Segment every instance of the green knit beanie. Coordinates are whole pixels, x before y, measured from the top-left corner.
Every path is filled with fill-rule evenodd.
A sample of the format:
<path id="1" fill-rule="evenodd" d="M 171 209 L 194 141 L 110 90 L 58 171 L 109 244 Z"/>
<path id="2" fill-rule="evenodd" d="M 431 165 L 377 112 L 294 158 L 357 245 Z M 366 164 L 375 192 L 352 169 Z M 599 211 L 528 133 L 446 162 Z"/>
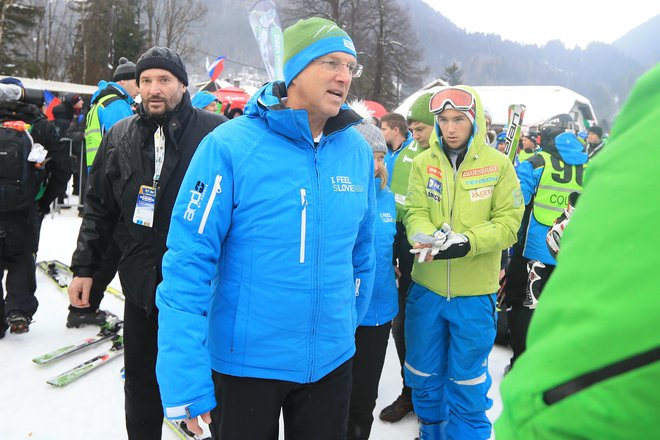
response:
<path id="1" fill-rule="evenodd" d="M 416 121 L 424 123 L 434 127 L 435 119 L 434 114 L 429 111 L 429 104 L 430 100 L 433 95 L 432 91 L 423 94 L 418 97 L 410 108 L 407 115 L 407 119 L 410 121 Z"/>
<path id="2" fill-rule="evenodd" d="M 285 83 L 287 87 L 294 78 L 313 60 L 333 52 L 344 52 L 357 57 L 353 42 L 346 32 L 330 20 L 314 17 L 309 19 L 299 21 L 285 30 L 283 34 L 284 46 L 284 73 Z"/>

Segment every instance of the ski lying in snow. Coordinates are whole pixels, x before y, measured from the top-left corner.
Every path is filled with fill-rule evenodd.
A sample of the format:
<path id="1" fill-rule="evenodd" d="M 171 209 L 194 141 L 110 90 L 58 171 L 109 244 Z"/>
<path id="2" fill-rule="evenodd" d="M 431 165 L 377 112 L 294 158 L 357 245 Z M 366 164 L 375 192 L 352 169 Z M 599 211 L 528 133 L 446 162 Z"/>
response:
<path id="1" fill-rule="evenodd" d="M 165 418 L 163 423 L 175 432 L 178 437 L 182 440 L 192 440 L 190 439 L 199 440 L 210 440 L 213 438 L 209 436 L 198 435 L 189 430 L 186 425 L 185 421 L 181 420 L 170 420 Z"/>
<path id="2" fill-rule="evenodd" d="M 508 121 L 505 142 L 505 149 L 504 154 L 508 156 L 511 161 L 514 163 L 518 149 L 518 145 L 522 128 L 523 119 L 526 107 L 521 104 L 513 104 L 509 106 L 508 113 Z"/>
<path id="3" fill-rule="evenodd" d="M 68 265 L 58 260 L 46 260 L 37 263 L 37 267 L 40 269 L 53 280 L 64 293 L 67 293 L 67 287 L 73 278 L 73 274 Z M 115 296 L 124 302 L 125 298 L 122 292 L 110 286 L 106 286 L 105 293 Z"/>
<path id="4" fill-rule="evenodd" d="M 48 380 L 47 383 L 58 387 L 63 387 L 69 384 L 93 370 L 105 364 L 114 358 L 123 355 L 123 338 L 119 333 L 113 337 L 113 343 L 111 348 L 105 352 L 100 354 L 77 366 L 55 377 Z"/>
<path id="5" fill-rule="evenodd" d="M 109 315 L 106 322 L 95 336 L 85 339 L 75 344 L 71 344 L 32 359 L 33 362 L 40 365 L 49 363 L 99 343 L 115 336 L 121 328 L 123 322 L 113 315 Z"/>

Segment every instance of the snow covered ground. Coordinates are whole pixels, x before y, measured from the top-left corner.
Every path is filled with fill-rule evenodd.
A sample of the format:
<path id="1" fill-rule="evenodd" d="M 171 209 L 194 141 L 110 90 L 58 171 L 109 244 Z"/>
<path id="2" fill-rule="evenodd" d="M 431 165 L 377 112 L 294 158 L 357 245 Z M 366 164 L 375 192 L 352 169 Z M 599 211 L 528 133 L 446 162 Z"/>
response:
<path id="1" fill-rule="evenodd" d="M 50 364 L 40 366 L 33 363 L 31 359 L 59 347 L 94 335 L 98 330 L 91 327 L 70 330 L 65 327 L 68 299 L 45 274 L 37 270 L 37 295 L 40 305 L 29 333 L 21 335 L 8 334 L 0 342 L 0 412 L 4 415 L 0 427 L 0 440 L 48 440 L 93 438 L 98 439 L 126 439 L 122 382 L 120 376 L 123 358 L 119 357 L 64 388 L 54 388 L 45 381 L 109 348 L 110 343 L 106 342 Z M 401 387 L 398 361 L 393 341 L 390 340 L 379 392 L 371 438 L 377 440 L 412 440 L 417 435 L 417 424 L 414 415 L 409 415 L 399 423 L 389 424 L 379 421 L 377 414 L 397 397 Z M 80 221 L 75 208 L 45 218 L 43 225 L 38 260 L 58 259 L 68 264 L 74 249 Z M 490 369 L 493 380 L 490 396 L 495 402 L 488 414 L 491 420 L 495 420 L 501 412 L 501 401 L 499 391 L 503 370 L 510 356 L 510 350 L 496 346 L 490 356 Z M 120 300 L 107 295 L 101 306 L 121 316 L 123 309 Z M 176 435 L 164 426 L 163 439 L 177 439 Z M 113 287 L 121 287 L 116 278 Z M 75 197 L 69 197 L 74 204 Z"/>

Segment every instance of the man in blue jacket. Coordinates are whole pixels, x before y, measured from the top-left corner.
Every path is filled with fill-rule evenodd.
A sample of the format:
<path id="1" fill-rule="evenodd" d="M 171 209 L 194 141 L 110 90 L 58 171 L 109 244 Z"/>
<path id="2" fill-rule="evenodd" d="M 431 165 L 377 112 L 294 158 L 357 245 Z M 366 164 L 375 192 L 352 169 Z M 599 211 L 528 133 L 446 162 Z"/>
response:
<path id="1" fill-rule="evenodd" d="M 537 297 L 530 297 L 526 300 L 526 292 L 528 288 L 539 294 L 556 266 L 556 261 L 550 253 L 546 244 L 546 236 L 556 217 L 562 213 L 568 204 L 569 196 L 572 192 L 580 192 L 582 188 L 584 171 L 588 158 L 574 131 L 575 124 L 569 114 L 560 114 L 541 124 L 541 150 L 518 166 L 517 173 L 525 203 L 525 212 L 518 236 L 518 241 L 513 248 L 513 255 L 507 269 L 505 290 L 508 306 L 508 325 L 513 356 L 511 362 L 511 367 L 526 349 L 526 336 Z"/>
<path id="2" fill-rule="evenodd" d="M 355 329 L 365 315 L 373 285 L 375 193 L 373 156 L 370 147 L 353 127 L 361 118 L 344 104 L 352 79 L 362 73 L 351 38 L 331 20 L 313 18 L 299 21 L 284 32 L 284 82 L 270 83 L 261 88 L 247 105 L 244 117 L 234 119 L 205 138 L 190 165 L 173 210 L 167 252 L 163 260 L 163 281 L 158 288 L 159 327 L 157 372 L 165 414 L 170 419 L 187 418 L 189 429 L 198 432 L 198 415 L 209 424 L 213 412 L 212 432 L 224 440 L 277 438 L 282 413 L 287 439 L 343 439 L 346 435 Z"/>

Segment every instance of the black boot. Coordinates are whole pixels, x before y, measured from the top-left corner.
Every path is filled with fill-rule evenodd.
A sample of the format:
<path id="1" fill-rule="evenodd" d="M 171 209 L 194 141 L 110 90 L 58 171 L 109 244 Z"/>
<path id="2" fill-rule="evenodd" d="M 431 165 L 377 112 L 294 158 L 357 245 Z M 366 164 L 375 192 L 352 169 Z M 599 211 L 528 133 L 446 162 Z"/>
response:
<path id="1" fill-rule="evenodd" d="M 30 316 L 20 311 L 11 311 L 7 317 L 7 323 L 11 333 L 14 334 L 21 334 L 29 332 L 29 326 L 32 321 Z"/>
<path id="2" fill-rule="evenodd" d="M 383 421 L 393 423 L 400 421 L 401 419 L 414 410 L 411 395 L 405 391 L 391 404 L 383 409 L 378 417 Z"/>
<path id="3" fill-rule="evenodd" d="M 85 325 L 95 325 L 102 326 L 107 320 L 108 316 L 108 312 L 100 309 L 95 310 L 97 311 L 82 311 L 70 310 L 67 319 L 66 328 L 78 328 Z"/>

